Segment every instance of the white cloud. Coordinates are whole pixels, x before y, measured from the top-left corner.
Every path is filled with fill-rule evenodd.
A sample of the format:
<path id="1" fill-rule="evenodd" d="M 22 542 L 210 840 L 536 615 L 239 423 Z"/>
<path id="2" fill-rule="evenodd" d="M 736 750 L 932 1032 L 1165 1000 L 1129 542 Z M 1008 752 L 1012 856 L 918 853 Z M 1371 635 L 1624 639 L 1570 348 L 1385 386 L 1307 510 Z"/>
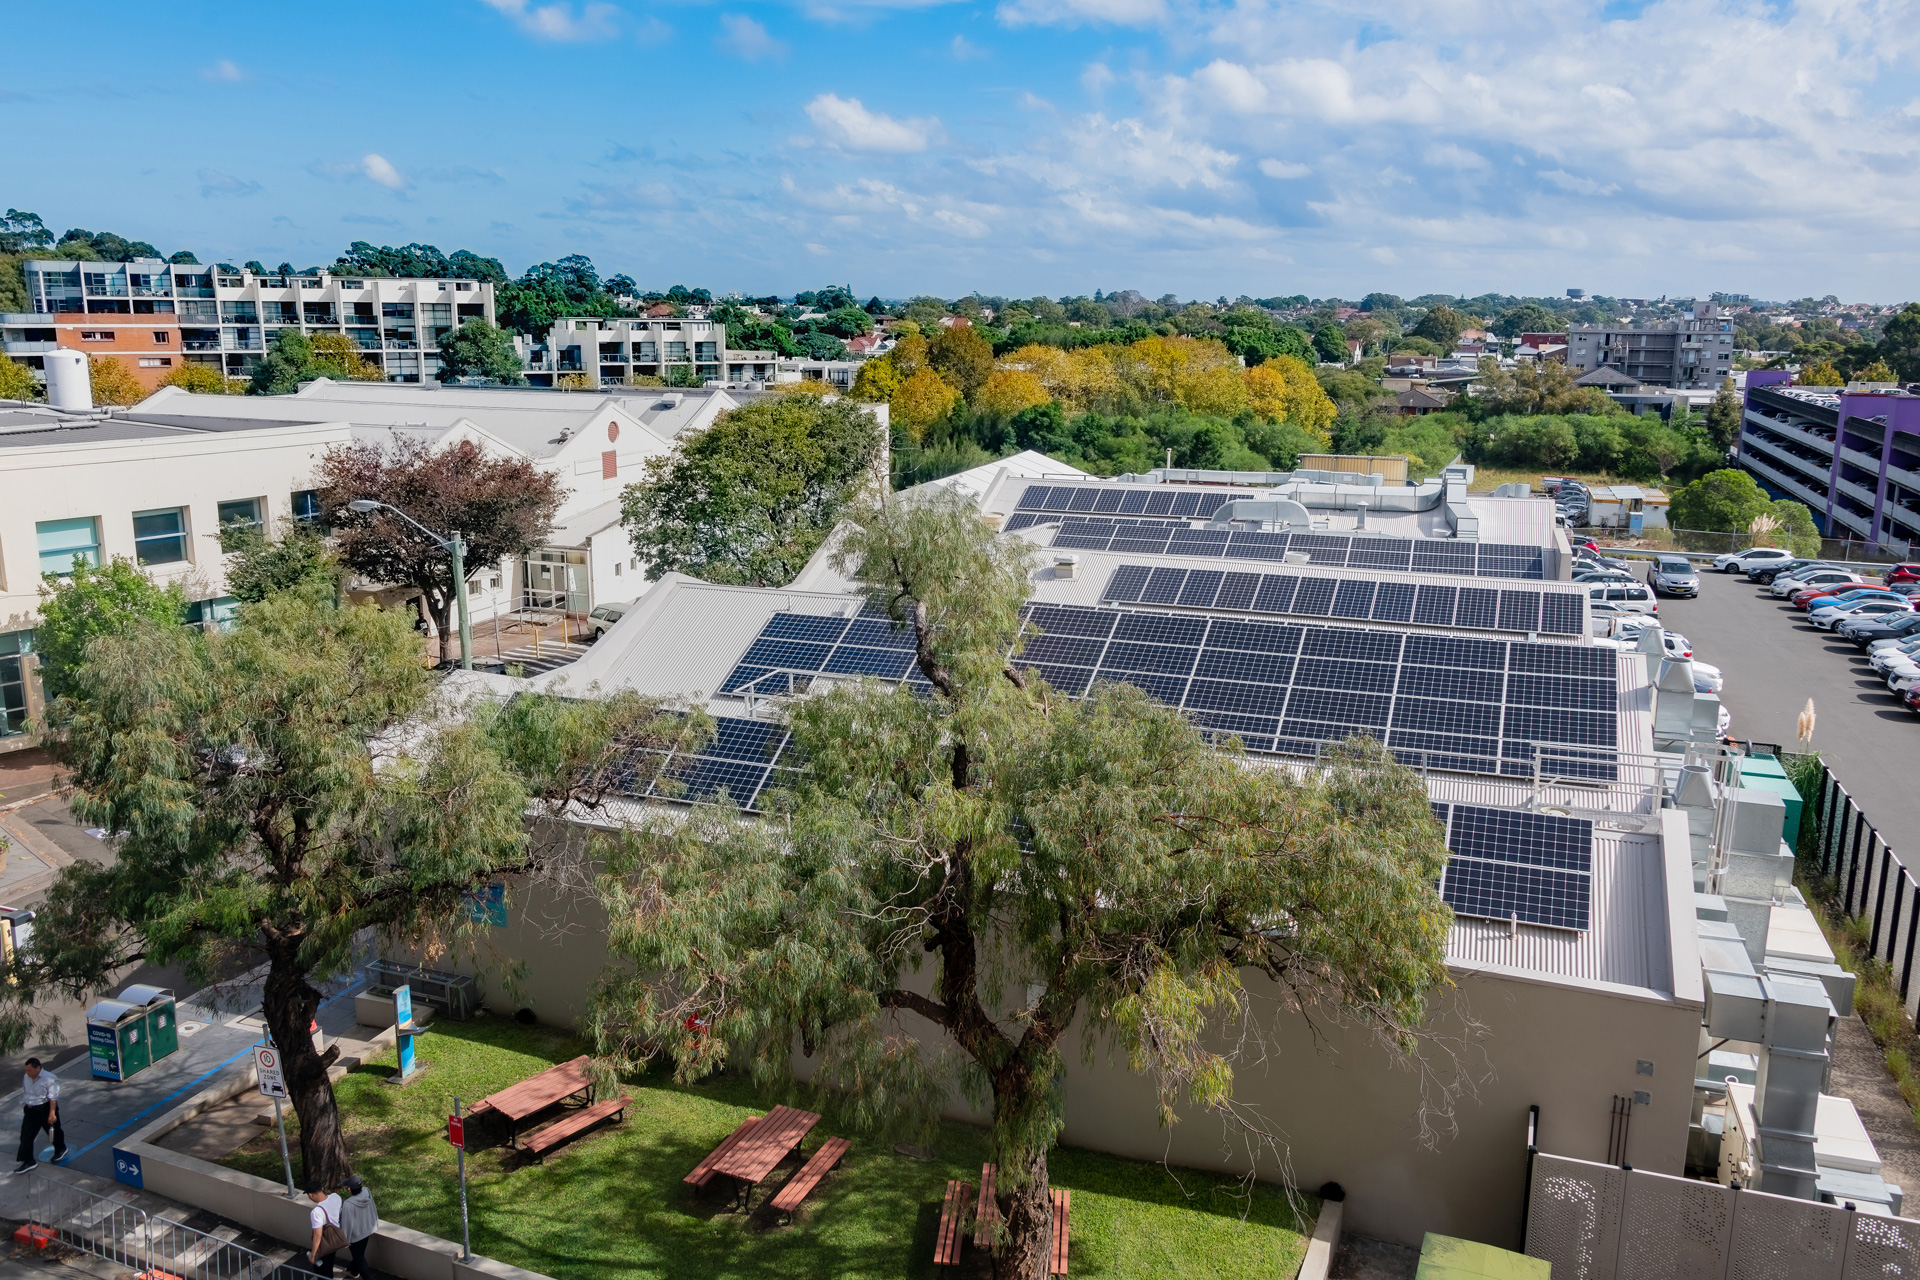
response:
<path id="1" fill-rule="evenodd" d="M 748 61 L 758 61 L 764 58 L 781 59 L 786 55 L 787 45 L 772 37 L 764 26 L 750 17 L 738 14 L 724 14 L 719 18 L 723 33 L 716 40 L 716 46 Z"/>
<path id="2" fill-rule="evenodd" d="M 1288 180 L 1307 177 L 1313 170 L 1307 165 L 1268 158 L 1260 160 L 1258 167 L 1261 172 L 1270 178 Z"/>
<path id="3" fill-rule="evenodd" d="M 581 42 L 607 40 L 617 36 L 621 11 L 614 5 L 590 0 L 582 5 L 576 15 L 572 3 L 533 4 L 528 0 L 480 0 L 484 4 L 509 18 L 525 33 L 539 39 L 557 42 Z"/>
<path id="4" fill-rule="evenodd" d="M 360 174 L 368 179 L 391 190 L 401 190 L 407 186 L 406 180 L 388 160 L 377 153 L 367 153 L 359 163 Z"/>
<path id="5" fill-rule="evenodd" d="M 832 94 L 821 94 L 807 104 L 805 110 L 817 129 L 830 141 L 848 150 L 899 153 L 924 151 L 941 134 L 938 118 L 900 119 L 869 110 L 857 99 L 844 99 Z"/>
<path id="6" fill-rule="evenodd" d="M 238 82 L 246 78 L 246 74 L 233 61 L 226 59 L 221 59 L 201 72 L 202 78 L 210 81 L 231 82 Z"/>
<path id="7" fill-rule="evenodd" d="M 1266 104 L 1268 97 L 1267 87 L 1248 68 L 1219 58 L 1202 69 L 1193 78 L 1211 99 L 1236 112 L 1249 112 L 1257 110 Z"/>
<path id="8" fill-rule="evenodd" d="M 258 182 L 242 179 L 213 168 L 201 168 L 196 173 L 202 196 L 209 198 L 228 196 L 243 197 L 256 194 L 263 189 Z"/>
<path id="9" fill-rule="evenodd" d="M 1082 87 L 1087 94 L 1097 100 L 1115 80 L 1114 72 L 1103 62 L 1097 61 L 1088 64 L 1081 74 L 1080 80 Z"/>
<path id="10" fill-rule="evenodd" d="M 1009 26 L 1037 25 L 1072 26 L 1096 24 L 1131 26 L 1150 25 L 1166 15 L 1164 0 L 1003 0 L 997 11 L 998 19 Z"/>
<path id="11" fill-rule="evenodd" d="M 990 52 L 980 46 L 969 41 L 962 35 L 956 34 L 950 44 L 951 55 L 958 61 L 980 60 L 990 56 Z"/>
<path id="12" fill-rule="evenodd" d="M 1618 184 L 1602 184 L 1592 179 L 1571 174 L 1560 168 L 1541 172 L 1540 177 L 1562 190 L 1584 196 L 1602 196 L 1614 194 L 1620 189 Z"/>

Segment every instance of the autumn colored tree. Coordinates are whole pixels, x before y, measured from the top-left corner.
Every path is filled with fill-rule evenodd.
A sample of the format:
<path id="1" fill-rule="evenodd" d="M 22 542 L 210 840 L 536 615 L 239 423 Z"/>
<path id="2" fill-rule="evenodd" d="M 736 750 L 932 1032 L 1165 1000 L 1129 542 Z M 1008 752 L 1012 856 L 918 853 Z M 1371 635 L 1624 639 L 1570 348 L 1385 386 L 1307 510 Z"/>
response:
<path id="1" fill-rule="evenodd" d="M 558 476 L 524 458 L 491 458 L 467 440 L 436 448 L 413 437 L 395 435 L 387 446 L 366 441 L 332 448 L 323 456 L 315 480 L 340 564 L 372 582 L 417 588 L 439 632 L 442 662 L 452 658 L 451 614 L 456 600 L 449 556 L 439 544 L 392 511 L 352 512 L 347 505 L 358 498 L 385 502 L 440 535 L 461 534 L 466 542 L 465 564 L 469 573 L 491 570 L 503 557 L 524 555 L 541 544 L 564 497 Z"/>
<path id="2" fill-rule="evenodd" d="M 0 399 L 27 401 L 41 399 L 44 393 L 42 386 L 25 365 L 0 355 Z"/>
<path id="3" fill-rule="evenodd" d="M 196 394 L 243 394 L 248 387 L 247 380 L 228 378 L 219 366 L 195 362 L 188 362 L 174 369 L 161 379 L 159 385 L 163 387 L 177 387 L 184 391 Z"/>
<path id="4" fill-rule="evenodd" d="M 139 402 L 147 394 L 129 368 L 122 361 L 110 356 L 88 357 L 88 363 L 93 402 L 97 405 L 130 406 Z"/>
<path id="5" fill-rule="evenodd" d="M 994 361 L 992 346 L 972 325 L 955 325 L 944 330 L 928 345 L 927 364 L 970 401 L 993 371 Z"/>
<path id="6" fill-rule="evenodd" d="M 930 427 L 946 419 L 962 399 L 961 392 L 931 368 L 923 368 L 903 380 L 890 402 L 890 420 L 904 435 L 917 442 L 923 438 Z"/>
<path id="7" fill-rule="evenodd" d="M 1808 386 L 1828 386 L 1837 387 L 1846 385 L 1847 379 L 1830 360 L 1813 360 L 1805 365 L 1795 379 L 1796 384 Z"/>
<path id="8" fill-rule="evenodd" d="M 995 369 L 974 397 L 973 407 L 978 410 L 1011 416 L 1033 406 L 1048 403 L 1052 397 L 1036 375 L 1030 371 L 1015 369 Z"/>

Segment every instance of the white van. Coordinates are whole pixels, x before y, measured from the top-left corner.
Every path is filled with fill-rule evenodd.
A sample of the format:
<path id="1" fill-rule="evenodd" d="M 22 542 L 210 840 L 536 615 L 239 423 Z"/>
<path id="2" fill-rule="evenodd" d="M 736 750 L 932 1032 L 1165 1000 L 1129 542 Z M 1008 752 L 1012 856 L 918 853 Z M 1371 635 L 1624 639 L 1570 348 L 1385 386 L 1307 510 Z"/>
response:
<path id="1" fill-rule="evenodd" d="M 1658 615 L 1658 606 L 1650 589 L 1643 585 L 1631 585 L 1619 583 L 1611 583 L 1603 585 L 1595 585 L 1590 592 L 1590 600 L 1597 602 L 1603 601 L 1614 606 L 1621 612 Z"/>

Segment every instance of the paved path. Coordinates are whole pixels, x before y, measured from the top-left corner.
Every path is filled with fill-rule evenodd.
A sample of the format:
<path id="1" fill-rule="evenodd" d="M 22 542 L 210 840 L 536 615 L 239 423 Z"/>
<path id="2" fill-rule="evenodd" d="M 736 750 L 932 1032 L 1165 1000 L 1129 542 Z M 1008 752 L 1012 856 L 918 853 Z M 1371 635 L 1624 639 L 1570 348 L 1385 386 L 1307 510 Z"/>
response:
<path id="1" fill-rule="evenodd" d="M 1813 743 L 1896 851 L 1915 841 L 1904 834 L 1920 825 L 1920 718 L 1895 701 L 1854 646 L 1804 624 L 1804 615 L 1740 576 L 1725 576 L 1703 571 L 1700 597 L 1693 600 L 1661 600 L 1662 623 L 1688 636 L 1700 658 L 1722 668 L 1726 677 L 1725 701 L 1735 737 L 1776 743 L 1795 750 L 1796 721 L 1809 696 L 1814 700 L 1818 721 Z"/>

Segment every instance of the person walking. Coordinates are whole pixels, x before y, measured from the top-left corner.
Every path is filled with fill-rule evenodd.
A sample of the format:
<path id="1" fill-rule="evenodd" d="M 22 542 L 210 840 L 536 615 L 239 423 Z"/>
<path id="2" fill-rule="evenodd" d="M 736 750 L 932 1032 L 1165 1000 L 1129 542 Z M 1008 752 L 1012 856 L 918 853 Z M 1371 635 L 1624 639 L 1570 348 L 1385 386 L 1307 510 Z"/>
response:
<path id="1" fill-rule="evenodd" d="M 338 1195 L 326 1191 L 324 1184 L 314 1178 L 306 1184 L 306 1195 L 314 1205 L 309 1217 L 312 1234 L 309 1251 L 309 1260 L 317 1274 L 327 1277 L 333 1276 L 333 1255 L 348 1244 L 340 1226 L 342 1202 Z"/>
<path id="2" fill-rule="evenodd" d="M 377 1229 L 379 1222 L 378 1212 L 371 1194 L 360 1177 L 354 1174 L 347 1179 L 346 1188 L 349 1193 L 341 1208 L 341 1226 L 349 1245 L 351 1274 L 359 1280 L 367 1280 L 366 1253 L 370 1239 Z"/>
<path id="3" fill-rule="evenodd" d="M 59 1116 L 59 1080 L 53 1072 L 42 1067 L 39 1058 L 28 1058 L 24 1068 L 22 1098 L 23 1112 L 20 1143 L 17 1155 L 18 1163 L 15 1173 L 26 1172 L 38 1164 L 34 1147 L 41 1129 L 50 1129 L 54 1141 L 53 1160 L 56 1165 L 67 1157 L 67 1146 Z"/>

